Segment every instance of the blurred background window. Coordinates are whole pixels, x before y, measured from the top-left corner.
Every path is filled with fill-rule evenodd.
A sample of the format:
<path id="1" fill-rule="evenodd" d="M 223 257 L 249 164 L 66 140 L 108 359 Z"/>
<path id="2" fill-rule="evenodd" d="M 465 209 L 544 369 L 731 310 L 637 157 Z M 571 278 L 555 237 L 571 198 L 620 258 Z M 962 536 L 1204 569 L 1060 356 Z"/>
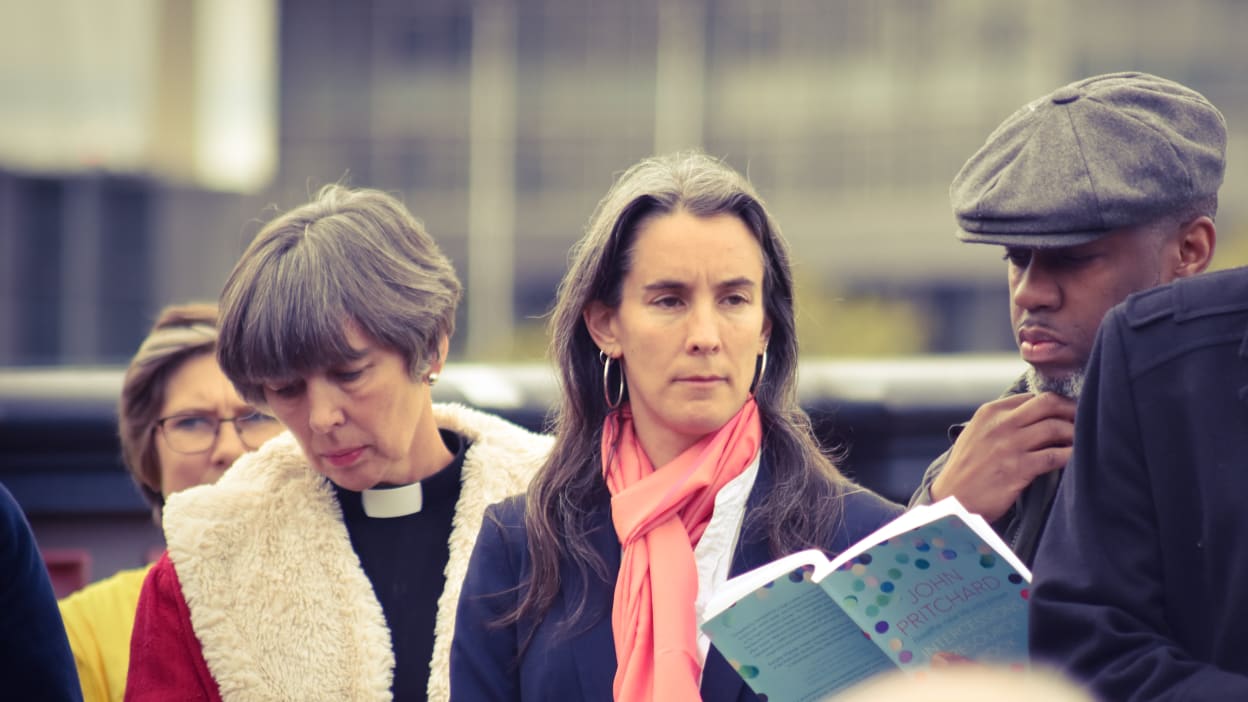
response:
<path id="1" fill-rule="evenodd" d="M 1013 350 L 998 250 L 957 244 L 945 192 L 959 165 L 1016 105 L 1081 76 L 1129 68 L 1155 72 L 1202 90 L 1229 118 L 1232 148 L 1219 218 L 1219 268 L 1248 262 L 1243 203 L 1248 201 L 1248 160 L 1235 157 L 1248 121 L 1248 58 L 1238 29 L 1248 25 L 1248 4 L 1216 0 L 1135 0 L 1088 5 L 1075 0 L 814 2 L 810 0 L 644 0 L 622 3 L 551 0 L 45 0 L 0 2 L 0 366 L 122 362 L 132 351 L 156 310 L 168 301 L 214 297 L 237 256 L 268 216 L 305 201 L 323 183 L 342 181 L 398 192 L 441 242 L 468 285 L 452 356 L 460 361 L 536 360 L 545 348 L 542 320 L 573 243 L 616 172 L 652 152 L 699 146 L 749 174 L 778 216 L 799 260 L 802 348 L 813 357 Z"/>

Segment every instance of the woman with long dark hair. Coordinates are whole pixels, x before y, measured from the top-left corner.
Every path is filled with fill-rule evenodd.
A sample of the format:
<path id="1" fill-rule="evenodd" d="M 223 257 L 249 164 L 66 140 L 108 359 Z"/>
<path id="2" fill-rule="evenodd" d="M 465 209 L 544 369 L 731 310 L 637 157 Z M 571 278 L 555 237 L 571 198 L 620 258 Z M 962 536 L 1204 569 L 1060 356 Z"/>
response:
<path id="1" fill-rule="evenodd" d="M 551 323 L 552 354 L 562 381 L 554 450 L 525 495 L 488 510 L 461 596 L 451 659 L 452 697 L 466 700 L 613 699 L 619 700 L 754 699 L 754 695 L 698 630 L 701 610 L 712 592 L 732 575 L 805 547 L 838 552 L 898 514 L 902 509 L 847 481 L 821 450 L 796 399 L 797 343 L 788 247 L 752 186 L 730 167 L 698 152 L 644 160 L 623 174 L 599 205 L 561 283 Z"/>

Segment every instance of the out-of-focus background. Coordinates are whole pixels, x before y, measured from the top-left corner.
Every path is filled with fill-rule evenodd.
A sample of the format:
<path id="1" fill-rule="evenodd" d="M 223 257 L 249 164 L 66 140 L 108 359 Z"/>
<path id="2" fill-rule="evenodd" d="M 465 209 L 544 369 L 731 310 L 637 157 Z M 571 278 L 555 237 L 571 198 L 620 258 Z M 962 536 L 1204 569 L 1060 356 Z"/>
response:
<path id="1" fill-rule="evenodd" d="M 323 184 L 341 181 L 393 191 L 425 222 L 459 269 L 467 291 L 439 400 L 465 400 L 538 428 L 552 396 L 543 320 L 572 244 L 616 175 L 644 155 L 699 146 L 749 175 L 776 215 L 796 254 L 803 359 L 801 398 L 825 441 L 846 450 L 841 463 L 857 480 L 903 502 L 926 464 L 947 446 L 944 428 L 1001 391 L 1018 372 L 999 247 L 958 244 L 946 194 L 951 177 L 1000 122 L 1021 105 L 1065 83 L 1097 73 L 1139 69 L 1178 80 L 1204 93 L 1223 110 L 1230 127 L 1229 165 L 1218 220 L 1218 268 L 1248 263 L 1248 3 L 1226 0 L 1084 2 L 1065 0 L 40 0 L 0 0 L 0 477 L 22 503 L 46 550 L 65 549 L 75 585 L 138 563 L 160 548 L 160 537 L 118 460 L 114 409 L 124 364 L 163 304 L 215 297 L 236 258 L 268 217 L 308 200 Z"/>
<path id="2" fill-rule="evenodd" d="M 308 199 L 321 184 L 343 180 L 396 192 L 429 227 L 460 270 L 468 291 L 451 357 L 472 360 L 540 359 L 546 344 L 541 322 L 571 245 L 617 173 L 644 155 L 698 146 L 747 172 L 778 217 L 798 256 L 804 352 L 813 356 L 1011 350 L 999 249 L 956 243 L 946 194 L 951 176 L 999 122 L 1025 102 L 1081 76 L 1126 69 L 1154 72 L 1198 88 L 1223 110 L 1231 127 L 1231 151 L 1219 222 L 1219 266 L 1248 262 L 1244 231 L 1248 154 L 1239 157 L 1248 123 L 1248 4 L 1230 0 L 1082 2 L 1075 0 L 767 0 L 633 0 L 626 2 L 549 0 L 0 0 L 0 365 L 125 361 L 162 304 L 215 296 L 235 259 L 266 218 Z"/>

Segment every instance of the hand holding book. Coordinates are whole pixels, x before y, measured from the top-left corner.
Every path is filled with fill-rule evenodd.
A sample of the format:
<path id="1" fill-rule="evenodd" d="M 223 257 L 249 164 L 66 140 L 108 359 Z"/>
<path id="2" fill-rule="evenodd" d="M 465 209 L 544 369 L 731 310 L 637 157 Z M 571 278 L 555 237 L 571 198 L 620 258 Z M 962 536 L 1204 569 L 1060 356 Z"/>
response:
<path id="1" fill-rule="evenodd" d="M 893 669 L 914 670 L 926 667 L 935 653 L 950 653 L 976 660 L 1022 665 L 1026 663 L 1027 620 L 1026 611 L 1030 574 L 986 522 L 951 499 L 911 510 L 828 562 L 819 550 L 796 553 L 734 578 L 712 596 L 702 628 L 753 689 L 774 701 L 816 699 L 883 671 Z"/>

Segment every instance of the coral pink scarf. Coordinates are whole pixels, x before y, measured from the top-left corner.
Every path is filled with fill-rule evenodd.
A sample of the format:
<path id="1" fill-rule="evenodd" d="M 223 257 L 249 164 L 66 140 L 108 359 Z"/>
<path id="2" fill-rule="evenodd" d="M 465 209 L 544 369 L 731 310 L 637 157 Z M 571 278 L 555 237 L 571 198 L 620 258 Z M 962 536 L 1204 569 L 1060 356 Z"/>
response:
<path id="1" fill-rule="evenodd" d="M 699 585 L 693 550 L 710 520 L 717 492 L 753 462 L 761 442 L 761 425 L 754 399 L 750 397 L 737 415 L 717 431 L 705 437 L 667 464 L 655 470 L 634 434 L 631 414 L 626 411 L 610 413 L 604 424 L 602 448 L 604 474 L 611 494 L 612 519 L 623 550 L 614 596 L 612 623 L 618 665 L 613 687 L 615 701 L 653 701 L 660 690 L 664 700 L 699 700 L 700 666 L 695 605 Z"/>

